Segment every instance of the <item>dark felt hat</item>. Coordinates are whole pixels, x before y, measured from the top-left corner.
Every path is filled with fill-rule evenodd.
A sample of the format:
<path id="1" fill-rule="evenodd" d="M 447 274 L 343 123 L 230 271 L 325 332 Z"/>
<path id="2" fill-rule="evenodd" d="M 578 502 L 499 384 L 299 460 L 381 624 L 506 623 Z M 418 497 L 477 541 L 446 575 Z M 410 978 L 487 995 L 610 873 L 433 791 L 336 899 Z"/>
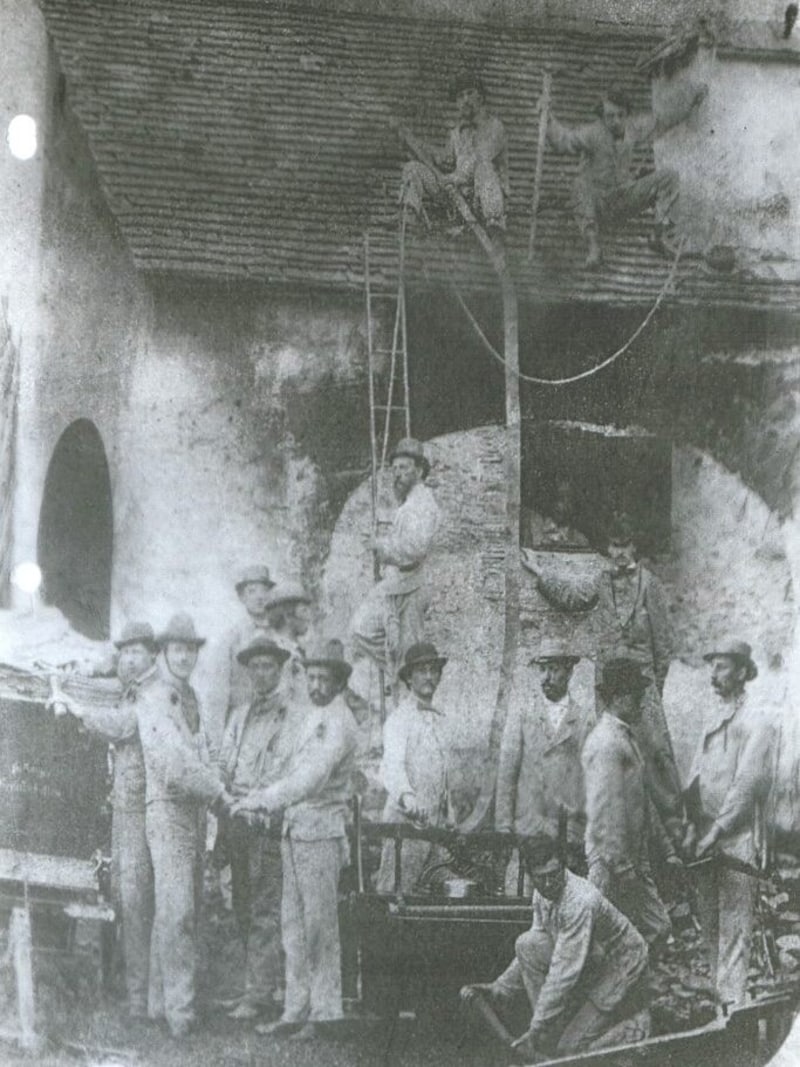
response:
<path id="1" fill-rule="evenodd" d="M 265 636 L 259 635 L 252 640 L 237 653 L 236 658 L 240 664 L 247 666 L 251 660 L 257 656 L 264 655 L 272 656 L 282 666 L 290 657 L 290 652 Z"/>
<path id="2" fill-rule="evenodd" d="M 157 645 L 162 648 L 171 641 L 193 645 L 198 648 L 206 643 L 206 639 L 197 635 L 193 619 L 186 613 L 182 612 L 173 615 L 166 627 L 157 637 Z"/>
<path id="3" fill-rule="evenodd" d="M 127 623 L 123 629 L 118 639 L 114 641 L 115 648 L 120 649 L 128 645 L 137 643 L 142 644 L 150 648 L 155 649 L 156 643 L 154 632 L 149 623 L 137 621 Z"/>
<path id="4" fill-rule="evenodd" d="M 352 671 L 351 665 L 345 660 L 343 643 L 337 639 L 327 639 L 314 644 L 306 653 L 304 657 L 304 665 L 306 669 L 312 666 L 324 666 L 333 670 L 342 686 L 346 683 Z"/>
<path id="5" fill-rule="evenodd" d="M 717 656 L 727 656 L 747 667 L 746 680 L 751 681 L 757 676 L 758 670 L 752 658 L 752 650 L 750 644 L 744 641 L 731 639 L 719 642 L 718 646 L 704 655 L 704 660 L 708 662 Z"/>
<path id="6" fill-rule="evenodd" d="M 422 443 L 416 439 L 408 437 L 400 440 L 391 451 L 389 457 L 390 464 L 395 458 L 402 457 L 408 457 L 415 461 L 422 469 L 423 477 L 427 477 L 430 470 L 430 463 L 426 457 Z"/>
<path id="7" fill-rule="evenodd" d="M 411 672 L 417 666 L 428 663 L 435 663 L 441 671 L 448 661 L 446 657 L 441 656 L 433 643 L 429 642 L 418 642 L 409 647 L 405 654 L 403 664 L 399 670 L 398 675 L 402 681 L 408 684 Z"/>
<path id="8" fill-rule="evenodd" d="M 648 674 L 644 664 L 640 659 L 619 656 L 608 660 L 602 667 L 601 680 L 596 688 L 603 699 L 608 700 L 614 697 L 635 693 L 643 693 L 648 687 L 652 680 Z"/>

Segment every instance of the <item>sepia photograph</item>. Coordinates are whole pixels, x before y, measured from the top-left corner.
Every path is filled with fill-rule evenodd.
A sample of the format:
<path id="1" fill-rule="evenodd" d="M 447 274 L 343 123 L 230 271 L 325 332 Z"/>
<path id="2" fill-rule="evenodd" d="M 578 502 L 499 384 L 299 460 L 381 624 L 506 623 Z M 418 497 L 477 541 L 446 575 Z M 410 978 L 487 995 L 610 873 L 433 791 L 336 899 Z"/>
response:
<path id="1" fill-rule="evenodd" d="M 800 1067 L 800 84 L 798 3 L 767 0 L 0 0 L 0 1064 L 17 1067 Z"/>

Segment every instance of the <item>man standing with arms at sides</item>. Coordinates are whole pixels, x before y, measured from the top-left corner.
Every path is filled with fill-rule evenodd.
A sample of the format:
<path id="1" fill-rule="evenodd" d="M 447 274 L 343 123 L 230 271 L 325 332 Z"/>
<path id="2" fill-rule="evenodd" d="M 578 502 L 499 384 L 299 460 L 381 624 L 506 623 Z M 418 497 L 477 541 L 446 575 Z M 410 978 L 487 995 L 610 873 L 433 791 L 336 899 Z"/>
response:
<path id="1" fill-rule="evenodd" d="M 160 679 L 150 687 L 136 708 L 146 771 L 146 830 L 155 883 L 155 914 L 151 954 L 149 1017 L 165 1017 L 173 1037 L 185 1037 L 196 1023 L 195 985 L 196 977 L 197 928 L 202 887 L 202 866 L 208 805 L 218 816 L 229 810 L 233 799 L 225 790 L 219 775 L 210 765 L 197 699 L 189 681 L 204 639 L 197 636 L 192 618 L 183 613 L 175 615 L 157 641 L 161 652 Z"/>
<path id="2" fill-rule="evenodd" d="M 286 992 L 282 1018 L 278 1022 L 256 1026 L 257 1033 L 271 1035 L 293 1034 L 301 1041 L 325 1035 L 325 1024 L 342 1018 L 341 970 L 338 919 L 338 881 L 347 854 L 346 823 L 356 745 L 356 725 L 342 695 L 352 668 L 337 654 L 342 645 L 337 641 L 310 649 L 306 657 L 308 704 L 298 710 L 287 732 L 283 775 L 268 787 L 255 790 L 235 803 L 234 813 L 251 819 L 248 813 L 273 814 L 283 811 L 281 858 L 283 872 L 282 933 L 286 971 Z"/>
<path id="3" fill-rule="evenodd" d="M 420 441 L 408 438 L 400 441 L 390 455 L 394 492 L 399 504 L 388 535 L 375 537 L 373 548 L 384 569 L 384 578 L 375 585 L 356 612 L 352 624 L 355 667 L 353 690 L 364 699 L 369 699 L 369 660 L 386 670 L 389 683 L 395 686 L 397 670 L 405 653 L 411 646 L 424 640 L 425 618 L 428 602 L 427 576 L 425 572 L 425 563 L 439 524 L 440 513 L 432 492 L 425 483 L 431 468 Z"/>
<path id="4" fill-rule="evenodd" d="M 652 831 L 660 832 L 662 848 L 668 862 L 679 864 L 678 859 L 653 809 L 648 791 L 645 763 L 634 736 L 634 727 L 642 712 L 642 697 L 648 683 L 639 662 L 617 657 L 604 665 L 598 692 L 605 708 L 599 722 L 587 739 L 583 751 L 587 819 L 586 850 L 589 868 L 588 878 L 624 914 L 632 921 L 651 947 L 660 948 L 670 932 L 670 919 L 652 878 L 649 854 L 649 841 Z"/>
<path id="5" fill-rule="evenodd" d="M 158 678 L 155 662 L 156 648 L 153 630 L 148 623 L 134 622 L 125 626 L 115 645 L 118 650 L 117 674 L 123 690 L 118 703 L 114 708 L 98 708 L 82 705 L 62 692 L 50 701 L 50 705 L 61 704 L 91 732 L 114 744 L 114 760 L 112 832 L 112 873 L 120 906 L 128 1011 L 131 1018 L 147 1018 L 150 946 L 153 917 L 153 874 L 145 831 L 145 766 L 138 730 L 136 708 L 142 696 Z"/>
<path id="6" fill-rule="evenodd" d="M 741 640 L 724 641 L 704 657 L 711 666 L 711 684 L 719 699 L 705 712 L 702 733 L 689 775 L 686 805 L 690 820 L 684 843 L 685 854 L 699 858 L 712 856 L 707 868 L 698 872 L 698 914 L 709 946 L 711 971 L 720 1005 L 738 1007 L 745 1003 L 756 888 L 756 879 L 713 860 L 716 849 L 756 869 L 765 865 L 766 841 L 764 807 L 771 784 L 776 728 L 746 690 L 746 685 L 758 675 L 749 644 Z"/>
<path id="7" fill-rule="evenodd" d="M 443 826 L 451 816 L 447 774 L 448 760 L 444 713 L 432 705 L 447 659 L 430 643 L 424 642 L 411 646 L 398 675 L 409 690 L 389 716 L 385 724 L 381 780 L 388 793 L 382 821 L 436 827 Z M 424 841 L 407 840 L 403 843 L 400 893 L 412 892 L 425 868 L 437 853 L 436 847 Z M 395 850 L 393 841 L 387 839 L 384 843 L 380 868 L 375 878 L 378 892 L 395 893 L 394 862 Z"/>
<path id="8" fill-rule="evenodd" d="M 532 1011 L 528 1030 L 512 1044 L 532 1063 L 597 1048 L 640 1041 L 649 1036 L 649 1012 L 647 1008 L 647 944 L 631 923 L 593 885 L 564 868 L 555 840 L 539 834 L 523 843 L 520 850 L 534 888 L 532 904 L 533 918 L 531 928 L 516 939 L 514 960 L 493 983 L 463 986 L 460 997 L 468 1004 L 482 998 L 489 1010 L 511 1003 L 519 993 L 526 993 Z"/>
<path id="9" fill-rule="evenodd" d="M 562 821 L 565 825 L 569 866 L 578 873 L 585 873 L 584 838 L 586 825 L 585 796 L 581 755 L 584 743 L 596 720 L 594 707 L 580 705 L 570 692 L 570 680 L 579 658 L 568 643 L 545 638 L 536 657 L 531 662 L 539 669 L 539 684 L 511 706 L 504 728 L 499 758 L 495 812 L 495 829 L 528 836 L 542 833 L 557 838 Z M 518 879 L 517 864 L 513 860 L 507 873 L 506 888 L 511 895 L 516 895 Z"/>
<path id="10" fill-rule="evenodd" d="M 653 140 L 685 120 L 709 93 L 707 85 L 691 85 L 686 87 L 687 94 L 666 113 L 658 117 L 652 114 L 633 114 L 631 102 L 626 92 L 618 86 L 609 87 L 598 104 L 598 121 L 573 129 L 566 127 L 551 115 L 547 127 L 548 142 L 556 151 L 580 156 L 579 172 L 573 187 L 573 205 L 576 219 L 587 244 L 586 269 L 596 269 L 603 260 L 599 239 L 599 225 L 604 222 L 617 222 L 639 214 L 652 205 L 655 209 L 655 221 L 651 244 L 655 251 L 668 251 L 666 243 L 672 239 L 675 223 L 675 208 L 679 194 L 679 176 L 672 170 L 656 170 L 639 178 L 633 175 L 634 152 L 638 144 Z"/>
<path id="11" fill-rule="evenodd" d="M 247 1021 L 257 1018 L 273 1003 L 274 995 L 281 986 L 280 935 L 280 819 L 274 816 L 265 827 L 247 825 L 244 820 L 223 818 L 218 831 L 231 866 L 233 909 L 245 948 L 245 991 L 242 999 L 230 1014 L 231 1018 Z M 223 739 L 219 762 L 225 786 L 234 797 L 246 797 L 252 790 L 267 787 L 278 777 L 280 741 L 286 726 L 288 710 L 281 686 L 281 672 L 290 654 L 265 636 L 257 636 L 238 653 L 238 662 L 247 669 L 251 682 L 252 698 L 232 711 Z"/>
<path id="12" fill-rule="evenodd" d="M 209 701 L 207 729 L 212 746 L 216 750 L 232 709 L 248 701 L 250 695 L 248 673 L 236 659 L 238 652 L 255 637 L 266 632 L 270 627 L 267 609 L 267 596 L 274 586 L 268 567 L 260 564 L 244 568 L 234 586 L 245 613 L 235 626 L 228 630 L 215 649 L 214 658 L 213 683 Z"/>

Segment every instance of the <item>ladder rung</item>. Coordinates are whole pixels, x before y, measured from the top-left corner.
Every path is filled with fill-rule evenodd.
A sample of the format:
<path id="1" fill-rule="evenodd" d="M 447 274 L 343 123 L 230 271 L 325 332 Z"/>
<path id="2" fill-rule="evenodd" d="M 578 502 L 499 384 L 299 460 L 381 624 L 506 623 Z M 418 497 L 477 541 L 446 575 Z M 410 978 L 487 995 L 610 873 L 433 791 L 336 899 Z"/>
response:
<path id="1" fill-rule="evenodd" d="M 374 410 L 381 411 L 388 411 L 405 412 L 406 408 L 403 406 L 394 405 L 392 406 L 378 405 L 374 405 Z"/>

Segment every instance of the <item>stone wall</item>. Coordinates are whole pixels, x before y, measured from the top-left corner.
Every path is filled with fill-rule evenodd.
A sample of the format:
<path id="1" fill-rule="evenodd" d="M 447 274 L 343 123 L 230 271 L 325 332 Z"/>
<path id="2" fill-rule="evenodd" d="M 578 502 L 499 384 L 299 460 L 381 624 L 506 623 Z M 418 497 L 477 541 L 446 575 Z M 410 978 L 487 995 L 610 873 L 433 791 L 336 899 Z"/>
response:
<path id="1" fill-rule="evenodd" d="M 752 642 L 771 703 L 786 682 L 779 669 L 791 641 L 795 607 L 791 576 L 776 518 L 754 492 L 712 458 L 691 447 L 675 447 L 673 465 L 672 552 L 652 565 L 666 586 L 676 638 L 676 655 L 667 689 L 667 708 L 680 756 L 693 745 L 697 714 L 710 689 L 701 656 L 710 642 L 734 630 Z M 476 791 L 486 773 L 485 747 L 496 698 L 503 636 L 502 555 L 504 493 L 502 479 L 503 431 L 498 427 L 486 427 L 438 437 L 428 445 L 434 465 L 429 480 L 443 511 L 443 521 L 430 562 L 433 589 L 429 631 L 450 660 L 437 698 L 447 713 L 452 743 L 457 753 L 457 780 L 467 793 Z M 364 483 L 350 497 L 337 522 L 322 584 L 330 630 L 345 634 L 351 614 L 371 585 L 369 485 Z M 578 648 L 591 648 L 591 618 L 576 624 L 557 616 L 534 590 L 532 580 L 523 575 L 522 635 L 515 688 L 518 700 L 535 680 L 527 664 L 542 633 L 574 631 Z M 576 673 L 576 683 L 591 690 L 591 666 L 585 661 Z M 392 508 L 387 486 L 382 489 L 380 515 L 388 518 Z"/>

